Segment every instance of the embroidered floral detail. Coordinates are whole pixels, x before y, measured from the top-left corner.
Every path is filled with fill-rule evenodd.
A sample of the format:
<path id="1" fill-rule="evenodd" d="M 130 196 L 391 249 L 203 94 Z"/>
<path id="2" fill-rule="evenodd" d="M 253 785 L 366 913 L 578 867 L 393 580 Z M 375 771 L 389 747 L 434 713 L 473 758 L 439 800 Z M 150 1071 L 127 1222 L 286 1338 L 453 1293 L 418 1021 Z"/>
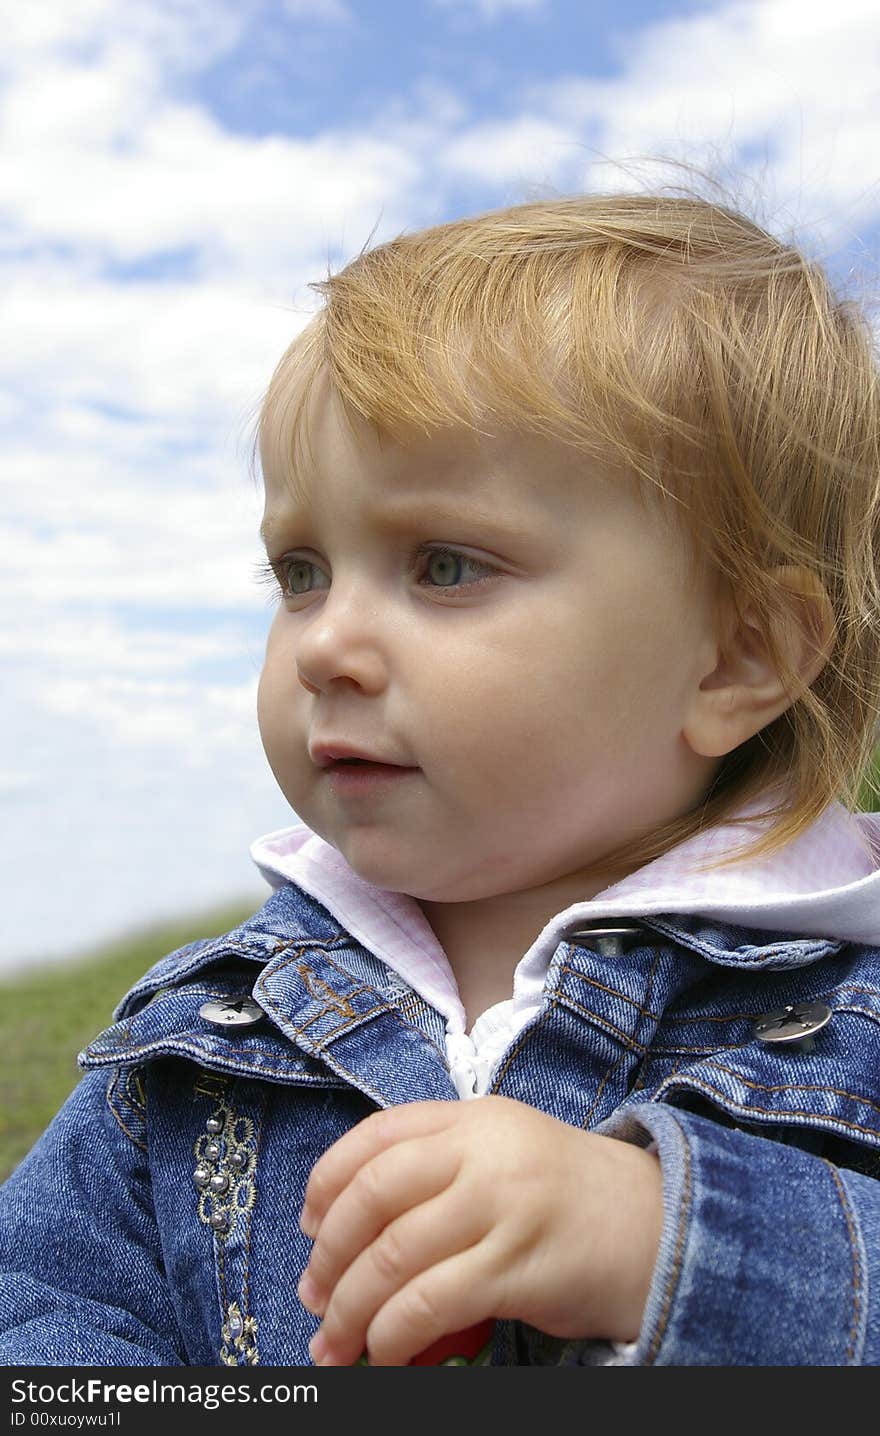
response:
<path id="1" fill-rule="evenodd" d="M 253 1122 L 250 1118 L 238 1115 L 229 1103 L 215 1109 L 207 1123 L 207 1130 L 198 1137 L 194 1145 L 196 1164 L 193 1179 L 199 1193 L 198 1214 L 201 1221 L 211 1228 L 217 1238 L 223 1242 L 234 1230 L 241 1216 L 253 1208 L 256 1198 L 255 1170 L 256 1166 L 256 1147 Z"/>
<path id="2" fill-rule="evenodd" d="M 222 1363 L 231 1366 L 248 1364 L 253 1365 L 259 1364 L 259 1355 L 256 1338 L 257 1323 L 254 1317 L 243 1314 L 237 1302 L 232 1302 L 229 1306 L 221 1331 L 223 1338 L 223 1345 L 220 1355 Z"/>

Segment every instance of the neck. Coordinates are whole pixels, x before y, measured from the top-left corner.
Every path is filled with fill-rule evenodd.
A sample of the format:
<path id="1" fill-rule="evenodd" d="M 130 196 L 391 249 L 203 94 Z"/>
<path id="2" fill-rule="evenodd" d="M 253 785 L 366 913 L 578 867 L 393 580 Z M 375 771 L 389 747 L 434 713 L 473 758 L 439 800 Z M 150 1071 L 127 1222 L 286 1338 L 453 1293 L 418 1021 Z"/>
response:
<path id="1" fill-rule="evenodd" d="M 487 1007 L 511 997 L 514 972 L 520 960 L 533 944 L 546 924 L 560 911 L 576 903 L 588 900 L 611 884 L 614 878 L 593 878 L 588 884 L 570 875 L 523 892 L 503 893 L 472 901 L 448 903 L 417 899 L 419 906 L 445 952 L 456 980 L 467 1017 L 467 1028 Z"/>

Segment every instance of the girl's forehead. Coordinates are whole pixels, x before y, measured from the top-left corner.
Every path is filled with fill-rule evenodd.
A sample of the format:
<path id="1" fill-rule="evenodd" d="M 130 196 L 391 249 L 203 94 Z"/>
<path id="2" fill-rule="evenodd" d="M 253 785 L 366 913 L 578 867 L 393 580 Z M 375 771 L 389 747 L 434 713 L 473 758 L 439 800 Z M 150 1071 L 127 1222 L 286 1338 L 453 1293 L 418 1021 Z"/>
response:
<path id="1" fill-rule="evenodd" d="M 265 424 L 261 450 L 266 491 L 263 536 L 298 518 L 310 518 L 321 510 L 328 525 L 333 523 L 333 505 L 342 493 L 370 494 L 372 509 L 388 527 L 439 517 L 456 505 L 459 513 L 524 533 L 570 528 L 574 523 L 641 523 L 647 513 L 657 534 L 666 536 L 669 563 L 674 566 L 683 535 L 677 506 L 668 495 L 621 469 L 620 463 L 598 445 L 592 454 L 558 437 L 488 416 L 476 426 L 453 422 L 427 430 L 402 427 L 392 434 L 352 408 L 339 393 L 325 365 L 293 379 L 286 406 L 276 405 L 272 423 Z"/>
<path id="2" fill-rule="evenodd" d="M 342 471 L 360 478 L 375 476 L 391 493 L 395 486 L 426 492 L 436 487 L 466 491 L 480 483 L 502 490 L 550 489 L 557 480 L 567 487 L 580 480 L 599 484 L 610 481 L 610 474 L 601 461 L 555 439 L 489 416 L 477 426 L 458 421 L 426 429 L 402 425 L 391 432 L 347 405 L 325 372 L 320 370 L 305 383 L 295 386 L 286 405 L 276 405 L 273 414 L 265 416 L 261 429 L 261 459 L 267 491 L 280 496 L 286 489 L 309 501 L 329 475 Z"/>

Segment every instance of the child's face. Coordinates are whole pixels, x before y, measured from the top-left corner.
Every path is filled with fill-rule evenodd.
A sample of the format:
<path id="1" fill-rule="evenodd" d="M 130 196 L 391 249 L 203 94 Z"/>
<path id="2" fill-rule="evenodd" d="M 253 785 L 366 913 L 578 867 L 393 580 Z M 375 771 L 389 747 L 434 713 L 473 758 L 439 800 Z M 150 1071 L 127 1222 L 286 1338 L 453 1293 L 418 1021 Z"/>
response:
<path id="1" fill-rule="evenodd" d="M 269 763 L 292 809 L 368 882 L 435 902 L 459 902 L 534 888 L 578 873 L 619 843 L 689 810 L 704 792 L 717 764 L 696 754 L 682 733 L 702 677 L 715 666 L 716 651 L 707 594 L 686 589 L 683 541 L 621 485 L 603 481 L 590 461 L 558 442 L 503 433 L 490 440 L 458 430 L 400 447 L 358 422 L 353 436 L 329 387 L 317 387 L 311 405 L 310 501 L 304 506 L 283 481 L 268 481 L 264 525 L 269 556 L 294 595 L 282 598 L 270 631 L 259 693 L 259 724 Z M 309 754 L 336 741 L 412 770 L 355 792 Z M 442 551 L 412 557 L 422 544 Z"/>

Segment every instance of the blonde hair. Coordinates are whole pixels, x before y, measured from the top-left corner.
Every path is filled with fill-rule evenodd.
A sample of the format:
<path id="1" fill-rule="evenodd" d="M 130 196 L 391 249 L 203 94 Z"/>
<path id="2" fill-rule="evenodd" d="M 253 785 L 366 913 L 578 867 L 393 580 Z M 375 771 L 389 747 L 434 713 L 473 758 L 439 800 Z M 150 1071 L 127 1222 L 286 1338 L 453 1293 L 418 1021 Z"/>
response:
<path id="1" fill-rule="evenodd" d="M 732 208 L 692 196 L 599 194 L 526 203 L 405 235 L 362 253 L 339 273 L 313 286 L 326 302 L 280 360 L 262 405 L 257 434 L 263 468 L 293 476 L 309 390 L 319 373 L 327 374 L 346 407 L 392 436 L 454 424 L 498 423 L 561 439 L 617 470 L 643 493 L 675 506 L 700 560 L 728 587 L 740 613 L 752 604 L 770 655 L 793 701 L 785 713 L 721 760 L 714 781 L 697 808 L 602 859 L 631 872 L 706 827 L 733 820 L 732 811 L 769 792 L 782 800 L 762 810 L 763 834 L 727 862 L 773 853 L 795 838 L 836 799 L 855 810 L 874 746 L 880 695 L 880 593 L 878 589 L 880 440 L 878 368 L 869 321 L 861 305 L 836 299 L 822 268 Z M 837 626 L 827 664 L 804 690 L 777 641 L 777 621 L 784 622 L 787 599 L 772 571 L 778 565 L 799 565 L 825 587 Z"/>

